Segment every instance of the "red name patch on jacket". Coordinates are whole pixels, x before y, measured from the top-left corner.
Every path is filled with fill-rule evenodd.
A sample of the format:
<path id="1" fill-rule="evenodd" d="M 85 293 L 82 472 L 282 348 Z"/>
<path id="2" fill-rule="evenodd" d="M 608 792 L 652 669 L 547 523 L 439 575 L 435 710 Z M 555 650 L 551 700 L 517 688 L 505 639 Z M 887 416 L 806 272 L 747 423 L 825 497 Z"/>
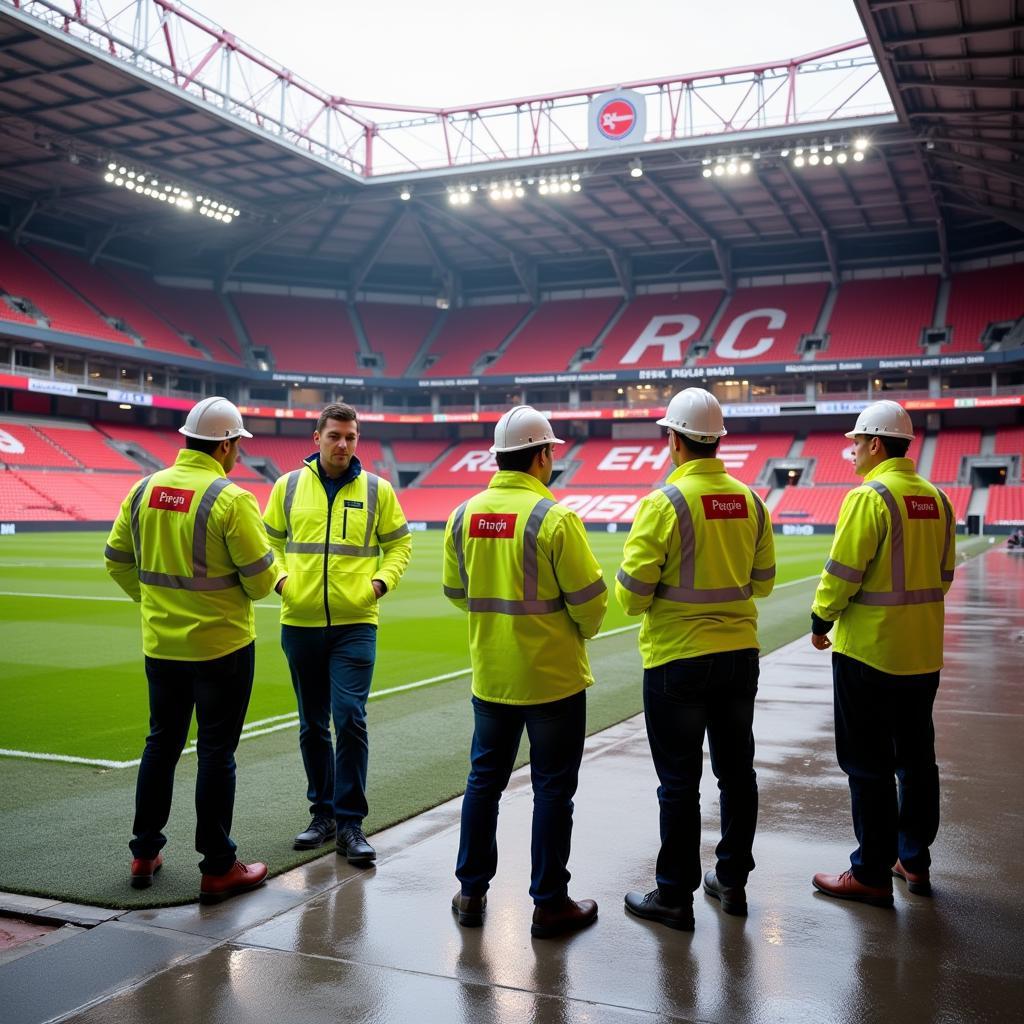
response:
<path id="1" fill-rule="evenodd" d="M 745 519 L 749 516 L 746 496 L 739 494 L 706 494 L 701 496 L 706 519 Z"/>
<path id="2" fill-rule="evenodd" d="M 909 519 L 939 519 L 938 503 L 935 498 L 928 496 L 904 496 L 904 501 Z"/>
<path id="3" fill-rule="evenodd" d="M 148 504 L 150 508 L 154 508 L 185 513 L 189 511 L 195 491 L 159 486 L 155 486 L 152 490 Z"/>
<path id="4" fill-rule="evenodd" d="M 510 538 L 514 536 L 517 514 L 487 513 L 476 513 L 471 516 L 469 534 L 470 538 Z"/>

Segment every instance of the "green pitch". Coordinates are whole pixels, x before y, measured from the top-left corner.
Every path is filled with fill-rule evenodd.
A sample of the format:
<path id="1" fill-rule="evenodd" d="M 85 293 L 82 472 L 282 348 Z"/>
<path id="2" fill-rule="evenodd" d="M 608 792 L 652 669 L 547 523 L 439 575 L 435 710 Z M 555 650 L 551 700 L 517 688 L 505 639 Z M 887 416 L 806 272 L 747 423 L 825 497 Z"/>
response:
<path id="1" fill-rule="evenodd" d="M 0 749 L 123 762 L 140 756 L 148 718 L 146 687 L 143 673 L 138 610 L 107 577 L 102 566 L 103 533 L 26 534 L 0 539 L 0 628 L 4 669 L 0 692 Z M 374 688 L 378 693 L 465 670 L 469 665 L 464 617 L 440 595 L 441 532 L 415 533 L 413 561 L 400 587 L 383 601 Z M 247 721 L 249 731 L 287 727 L 295 706 L 289 675 L 278 641 L 277 597 L 258 605 L 256 678 Z M 778 537 L 778 585 L 819 573 L 832 538 L 824 535 L 808 537 Z M 609 581 L 614 578 L 626 533 L 589 535 Z M 603 629 L 607 631 L 632 624 L 612 598 Z M 591 646 L 591 658 L 599 675 L 602 640 Z M 761 606 L 784 600 L 784 590 Z M 468 689 L 465 678 L 454 684 Z M 404 690 L 387 699 L 403 698 Z"/>

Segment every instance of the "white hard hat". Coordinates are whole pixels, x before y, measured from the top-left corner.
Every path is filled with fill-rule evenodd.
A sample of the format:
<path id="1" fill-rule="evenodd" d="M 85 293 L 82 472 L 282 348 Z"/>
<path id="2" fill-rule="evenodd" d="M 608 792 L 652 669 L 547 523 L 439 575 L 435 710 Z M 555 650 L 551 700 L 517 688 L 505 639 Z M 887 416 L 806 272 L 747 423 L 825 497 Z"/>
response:
<path id="1" fill-rule="evenodd" d="M 240 411 L 232 402 L 222 396 L 213 396 L 202 400 L 193 407 L 188 414 L 184 425 L 179 429 L 179 433 L 195 439 L 211 441 L 229 440 L 239 437 L 251 438 L 253 435 L 244 429 Z"/>
<path id="2" fill-rule="evenodd" d="M 664 417 L 657 421 L 658 425 L 667 427 L 700 443 L 711 443 L 726 435 L 722 410 L 718 400 L 708 391 L 698 388 L 688 388 L 673 396 L 669 403 Z"/>
<path id="3" fill-rule="evenodd" d="M 914 439 L 913 425 L 909 415 L 903 407 L 891 400 L 884 400 L 873 403 L 861 412 L 852 431 L 843 435 L 851 440 L 861 435 L 891 437 L 904 439 L 909 441 Z"/>
<path id="4" fill-rule="evenodd" d="M 520 405 L 513 408 L 503 415 L 495 426 L 494 443 L 489 450 L 493 453 L 511 452 L 545 444 L 561 444 L 566 443 L 555 436 L 551 425 L 545 416 L 530 406 Z"/>

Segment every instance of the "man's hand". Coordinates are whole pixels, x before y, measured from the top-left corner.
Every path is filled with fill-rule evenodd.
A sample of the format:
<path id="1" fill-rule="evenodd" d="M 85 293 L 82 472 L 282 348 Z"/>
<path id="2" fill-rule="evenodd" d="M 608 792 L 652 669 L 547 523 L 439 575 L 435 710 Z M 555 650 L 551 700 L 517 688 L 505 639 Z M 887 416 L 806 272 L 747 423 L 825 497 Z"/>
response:
<path id="1" fill-rule="evenodd" d="M 377 600 L 379 601 L 387 591 L 386 585 L 380 579 L 373 579 L 371 582 Z"/>
<path id="2" fill-rule="evenodd" d="M 827 635 L 817 635 L 812 633 L 810 638 L 813 647 L 820 651 L 826 650 L 832 646 L 832 643 Z"/>
<path id="3" fill-rule="evenodd" d="M 282 595 L 287 581 L 287 576 L 281 579 L 275 586 L 275 591 L 279 594 L 277 595 Z"/>

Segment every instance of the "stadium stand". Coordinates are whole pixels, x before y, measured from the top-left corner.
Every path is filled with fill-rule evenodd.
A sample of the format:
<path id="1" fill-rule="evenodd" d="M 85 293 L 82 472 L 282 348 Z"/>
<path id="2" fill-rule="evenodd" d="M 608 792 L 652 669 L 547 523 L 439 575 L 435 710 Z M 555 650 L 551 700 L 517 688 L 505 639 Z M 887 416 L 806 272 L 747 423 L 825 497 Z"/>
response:
<path id="1" fill-rule="evenodd" d="M 1001 426 L 997 428 L 995 436 L 995 453 L 1000 454 L 1024 454 L 1024 425 L 1016 426 Z"/>
<path id="2" fill-rule="evenodd" d="M 64 452 L 59 450 L 32 426 L 27 424 L 0 419 L 0 462 L 12 466 L 29 466 L 71 468 L 75 466 L 75 462 Z"/>
<path id="3" fill-rule="evenodd" d="M 391 377 L 403 376 L 437 319 L 438 311 L 428 307 L 406 305 L 357 303 L 356 309 L 372 352 L 378 354 L 382 361 L 379 371 L 382 376 Z"/>
<path id="4" fill-rule="evenodd" d="M 399 502 L 407 519 L 416 522 L 428 522 L 443 523 L 457 506 L 477 492 L 480 488 L 426 488 L 416 487 L 401 490 L 398 494 Z"/>
<path id="5" fill-rule="evenodd" d="M 637 297 L 629 304 L 603 341 L 595 359 L 582 368 L 588 371 L 677 366 L 683 363 L 690 344 L 700 338 L 721 299 L 722 291 L 714 290 L 645 295 Z M 641 339 L 649 341 L 661 338 L 667 340 L 646 346 Z M 672 338 L 679 338 L 676 344 L 670 343 Z M 667 318 L 658 323 L 656 317 Z M 623 362 L 629 356 L 630 362 Z"/>
<path id="6" fill-rule="evenodd" d="M 952 330 L 951 342 L 944 352 L 976 351 L 982 348 L 982 337 L 989 324 L 1016 320 L 1024 315 L 1024 262 L 1011 265 L 961 273 L 952 275 L 951 287 L 946 319 Z"/>
<path id="7" fill-rule="evenodd" d="M 792 446 L 795 435 L 788 433 L 774 433 L 759 435 L 746 435 L 729 433 L 719 445 L 719 456 L 723 461 L 728 472 L 735 477 L 745 483 L 752 484 L 760 473 L 769 459 L 786 457 Z"/>
<path id="8" fill-rule="evenodd" d="M 922 354 L 921 329 L 932 325 L 939 279 L 934 276 L 923 276 L 848 281 L 842 284 L 826 329 L 830 336 L 827 349 L 820 358 L 825 360 L 859 358 L 867 356 L 909 356 Z"/>
<path id="9" fill-rule="evenodd" d="M 25 251 L 14 246 L 6 238 L 0 237 L 0 285 L 8 294 L 29 300 L 48 318 L 51 329 L 132 346 L 132 339 L 109 325 L 98 313 L 71 290 L 51 275 Z"/>
<path id="10" fill-rule="evenodd" d="M 276 371 L 329 375 L 360 374 L 366 373 L 357 363 L 358 341 L 345 304 L 339 300 L 332 299 L 249 293 L 235 293 L 231 297 L 241 317 L 253 345 L 266 348 L 272 353 Z"/>
<path id="11" fill-rule="evenodd" d="M 937 435 L 935 451 L 930 473 L 930 479 L 937 484 L 955 483 L 959 479 L 962 457 L 978 454 L 980 450 L 981 432 L 979 428 L 942 429 Z"/>
<path id="12" fill-rule="evenodd" d="M 427 357 L 431 364 L 422 375 L 428 377 L 462 376 L 470 374 L 474 365 L 486 353 L 496 350 L 531 308 L 522 304 L 480 306 L 451 310 L 437 336 L 432 342 Z"/>
<path id="13" fill-rule="evenodd" d="M 489 441 L 481 438 L 458 443 L 448 451 L 444 458 L 419 481 L 419 487 L 454 486 L 475 486 L 479 489 L 483 487 L 497 468 L 493 455 L 488 452 Z"/>
<path id="14" fill-rule="evenodd" d="M 281 473 L 300 467 L 304 459 L 317 449 L 311 437 L 286 437 L 258 435 L 250 439 L 243 439 L 241 448 L 244 455 L 270 459 Z M 379 441 L 364 438 L 359 441 L 357 454 L 364 469 L 390 479 L 390 475 L 385 462 L 383 450 Z M 315 424 L 311 424 L 311 435 Z"/>
<path id="15" fill-rule="evenodd" d="M 511 374 L 566 371 L 575 353 L 594 341 L 621 303 L 616 297 L 579 300 L 553 301 L 540 305 L 498 360 L 486 369 L 486 373 Z"/>
<path id="16" fill-rule="evenodd" d="M 852 487 L 858 484 L 858 479 L 855 473 L 852 451 L 854 442 L 843 437 L 842 432 L 811 432 L 804 442 L 800 457 L 815 459 L 810 479 L 815 485 L 828 484 L 846 484 Z M 908 451 L 908 458 L 918 461 L 923 435 L 917 434 Z"/>
<path id="17" fill-rule="evenodd" d="M 969 486 L 943 486 L 942 489 L 949 499 L 952 506 L 957 523 L 962 525 L 966 522 L 967 512 L 973 488 Z"/>
<path id="18" fill-rule="evenodd" d="M 39 326 L 36 318 L 27 315 L 16 309 L 11 308 L 3 298 L 3 294 L 0 294 L 0 320 L 5 320 L 9 322 L 25 324 L 31 326 Z"/>
<path id="19" fill-rule="evenodd" d="M 71 458 L 91 470 L 130 471 L 138 474 L 140 469 L 139 465 L 109 444 L 108 439 L 90 426 L 72 427 L 48 426 L 36 427 L 37 431 Z"/>
<path id="20" fill-rule="evenodd" d="M 173 288 L 161 286 L 142 273 L 118 267 L 107 268 L 107 273 L 125 287 L 131 290 L 152 309 L 180 332 L 191 335 L 201 342 L 213 360 L 242 366 L 241 346 L 219 297 L 214 292 L 191 288 Z M 197 358 L 202 355 L 190 347 L 190 353 Z"/>
<path id="21" fill-rule="evenodd" d="M 798 358 L 797 345 L 802 335 L 812 333 L 816 324 L 828 291 L 828 286 L 824 281 L 804 284 L 739 289 L 731 297 L 715 331 L 715 343 L 708 354 L 699 361 L 703 364 L 717 364 L 743 362 L 766 362 L 791 361 Z M 741 319 L 754 312 L 761 314 L 746 320 Z M 718 351 L 723 344 L 728 346 L 724 352 Z M 761 339 L 771 339 L 766 347 Z"/>
<path id="22" fill-rule="evenodd" d="M 135 297 L 123 286 L 106 275 L 103 270 L 71 252 L 37 245 L 30 250 L 40 261 L 108 316 L 125 324 L 126 328 L 138 335 L 148 348 L 195 358 L 199 354 L 172 328 Z"/>
<path id="23" fill-rule="evenodd" d="M 0 518 L 6 521 L 67 521 L 70 517 L 67 511 L 55 505 L 53 501 L 28 485 L 17 471 L 0 472 Z"/>
<path id="24" fill-rule="evenodd" d="M 785 488 L 772 513 L 773 523 L 784 525 L 790 523 L 818 525 L 831 525 L 836 523 L 842 502 L 849 488 L 831 486 L 821 487 L 802 487 L 798 486 Z"/>
<path id="25" fill-rule="evenodd" d="M 415 439 L 413 440 L 394 440 L 390 443 L 396 462 L 401 465 L 419 465 L 432 463 L 442 455 L 450 445 L 450 441 L 446 439 Z"/>
<path id="26" fill-rule="evenodd" d="M 567 479 L 568 486 L 607 487 L 653 486 L 664 478 L 672 468 L 668 447 L 664 439 L 632 440 L 617 440 L 602 438 L 589 438 L 571 453 L 570 461 L 579 463 L 578 468 Z"/>
<path id="27" fill-rule="evenodd" d="M 989 489 L 988 507 L 986 515 L 986 522 L 993 525 L 1024 525 L 1024 486 L 996 486 Z"/>

